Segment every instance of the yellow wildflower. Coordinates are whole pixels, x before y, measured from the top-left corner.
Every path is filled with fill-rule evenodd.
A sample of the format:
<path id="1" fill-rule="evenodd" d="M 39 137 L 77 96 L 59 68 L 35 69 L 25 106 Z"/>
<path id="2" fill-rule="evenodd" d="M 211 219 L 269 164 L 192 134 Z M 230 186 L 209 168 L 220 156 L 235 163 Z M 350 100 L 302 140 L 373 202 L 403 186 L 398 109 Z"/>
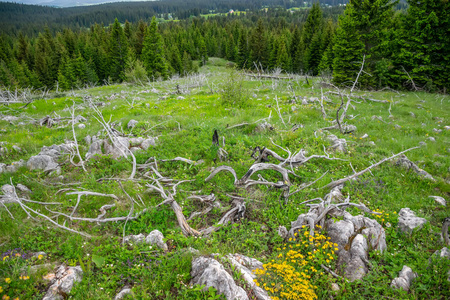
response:
<path id="1" fill-rule="evenodd" d="M 11 284 L 11 279 L 9 278 L 5 278 L 5 282 L 9 284 L 10 282 Z"/>

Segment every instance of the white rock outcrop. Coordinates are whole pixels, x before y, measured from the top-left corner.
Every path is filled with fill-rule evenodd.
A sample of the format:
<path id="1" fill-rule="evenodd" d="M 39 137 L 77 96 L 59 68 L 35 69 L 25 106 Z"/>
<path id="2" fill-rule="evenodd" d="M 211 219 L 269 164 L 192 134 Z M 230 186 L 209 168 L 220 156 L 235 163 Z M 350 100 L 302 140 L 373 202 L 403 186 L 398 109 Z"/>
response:
<path id="1" fill-rule="evenodd" d="M 407 208 L 403 208 L 399 211 L 398 216 L 398 227 L 400 231 L 406 233 L 411 234 L 415 228 L 416 228 L 420 229 L 427 221 L 426 219 L 418 217 L 416 215 L 411 209 Z"/>
<path id="2" fill-rule="evenodd" d="M 44 297 L 43 300 L 61 300 L 65 299 L 70 292 L 76 282 L 80 282 L 82 279 L 83 272 L 80 266 L 72 267 L 68 267 L 64 265 L 61 265 L 53 276 L 49 276 L 52 278 L 50 285 L 51 284 Z"/>
<path id="3" fill-rule="evenodd" d="M 227 300 L 247 300 L 249 299 L 244 289 L 236 285 L 231 275 L 224 269 L 223 265 L 213 258 L 207 257 L 199 257 L 192 260 L 191 280 L 191 284 L 201 285 L 205 285 L 204 290 L 208 290 L 209 286 L 216 289 L 218 293 L 224 295 Z"/>
<path id="4" fill-rule="evenodd" d="M 411 268 L 405 265 L 402 269 L 399 274 L 399 277 L 393 279 L 391 283 L 391 287 L 394 288 L 398 289 L 402 288 L 405 291 L 409 291 L 410 286 L 412 282 L 417 276 L 417 274 L 413 272 Z"/>

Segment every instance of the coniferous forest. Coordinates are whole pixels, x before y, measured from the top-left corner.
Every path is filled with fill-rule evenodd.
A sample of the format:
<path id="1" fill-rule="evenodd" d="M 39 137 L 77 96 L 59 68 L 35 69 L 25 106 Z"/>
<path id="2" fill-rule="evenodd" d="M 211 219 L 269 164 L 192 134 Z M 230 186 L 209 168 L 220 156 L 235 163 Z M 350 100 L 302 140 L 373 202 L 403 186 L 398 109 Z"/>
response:
<path id="1" fill-rule="evenodd" d="M 374 89 L 389 88 L 412 90 L 418 89 L 446 92 L 450 85 L 450 0 L 407 1 L 407 5 L 388 0 L 372 1 L 352 0 L 345 6 L 329 6 L 335 2 L 314 3 L 310 8 L 291 9 L 303 3 L 278 1 L 206 1 L 201 0 L 181 4 L 175 1 L 159 1 L 150 3 L 122 3 L 108 4 L 102 14 L 86 8 L 59 9 L 8 3 L 1 4 L 2 28 L 0 39 L 0 85 L 10 88 L 38 88 L 66 90 L 82 86 L 115 82 L 166 79 L 177 74 L 181 76 L 194 72 L 211 57 L 220 57 L 234 62 L 238 68 L 265 71 L 280 70 L 291 73 L 331 77 L 336 85 L 352 85 L 364 61 L 364 70 L 357 81 L 362 87 Z M 226 14 L 231 7 L 245 13 Z M 20 25 L 15 20 L 28 19 Z"/>

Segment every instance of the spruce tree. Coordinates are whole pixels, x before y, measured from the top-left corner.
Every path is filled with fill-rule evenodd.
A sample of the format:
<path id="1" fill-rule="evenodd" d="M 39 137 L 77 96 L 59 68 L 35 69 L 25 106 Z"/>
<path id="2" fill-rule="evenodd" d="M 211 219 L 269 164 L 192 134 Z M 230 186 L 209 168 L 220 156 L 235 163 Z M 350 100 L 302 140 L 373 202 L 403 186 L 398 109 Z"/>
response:
<path id="1" fill-rule="evenodd" d="M 250 55 L 250 62 L 253 68 L 254 64 L 258 65 L 262 64 L 265 68 L 268 59 L 267 50 L 267 42 L 265 29 L 262 18 L 258 19 L 256 28 L 253 30 L 250 41 L 251 48 Z"/>
<path id="2" fill-rule="evenodd" d="M 239 68 L 246 68 L 247 64 L 248 65 L 249 55 L 248 46 L 247 35 L 247 31 L 243 28 L 242 28 L 239 35 L 238 46 L 238 52 L 236 60 L 237 64 Z"/>
<path id="3" fill-rule="evenodd" d="M 157 79 L 161 76 L 164 80 L 168 78 L 168 66 L 165 58 L 162 38 L 159 32 L 158 32 L 156 19 L 157 18 L 153 17 L 149 27 L 147 28 L 146 33 L 144 40 L 142 53 L 141 57 L 144 65 L 146 69 L 148 76 L 152 79 Z"/>
<path id="4" fill-rule="evenodd" d="M 408 12 L 405 23 L 405 30 L 406 52 L 404 57 L 399 59 L 403 67 L 407 70 L 417 86 L 432 90 L 436 87 L 440 89 L 445 88 L 447 91 L 450 87 L 450 1 L 444 0 L 409 0 L 409 5 Z"/>
<path id="5" fill-rule="evenodd" d="M 343 16 L 340 17 L 334 46 L 333 81 L 338 84 L 350 83 L 355 80 L 362 63 L 363 57 L 365 54 L 365 60 L 364 69 L 366 73 L 361 74 L 359 81 L 360 84 L 366 86 L 372 86 L 376 85 L 377 79 L 374 72 L 377 61 L 381 60 L 382 56 L 381 46 L 383 45 L 385 31 L 386 31 L 393 13 L 393 6 L 395 3 L 390 0 L 352 0 L 347 5 Z"/>
<path id="6" fill-rule="evenodd" d="M 116 18 L 111 30 L 109 44 L 109 75 L 113 81 L 122 81 L 125 79 L 125 75 L 126 63 L 128 59 L 128 50 L 127 41 L 125 35 L 121 26 L 119 22 Z"/>

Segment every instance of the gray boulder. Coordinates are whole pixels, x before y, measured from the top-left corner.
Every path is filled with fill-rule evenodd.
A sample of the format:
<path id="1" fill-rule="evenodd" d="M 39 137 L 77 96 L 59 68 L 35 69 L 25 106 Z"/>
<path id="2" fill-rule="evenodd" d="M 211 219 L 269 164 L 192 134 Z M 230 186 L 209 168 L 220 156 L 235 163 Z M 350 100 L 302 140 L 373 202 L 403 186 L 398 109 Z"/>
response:
<path id="1" fill-rule="evenodd" d="M 130 129 L 134 128 L 138 123 L 138 121 L 137 121 L 133 119 L 129 121 L 127 125 L 127 128 Z"/>
<path id="2" fill-rule="evenodd" d="M 420 229 L 427 221 L 426 219 L 418 217 L 416 215 L 413 211 L 408 208 L 403 208 L 399 211 L 398 215 L 399 219 L 398 224 L 400 231 L 406 233 L 411 234 L 415 228 L 416 228 Z"/>
<path id="3" fill-rule="evenodd" d="M 143 243 L 145 240 L 146 239 L 144 234 L 141 234 L 137 235 L 129 235 L 124 237 L 124 243 L 132 243 L 136 244 Z"/>
<path id="4" fill-rule="evenodd" d="M 145 139 L 141 144 L 141 148 L 144 150 L 146 150 L 151 146 L 156 146 L 155 138 L 149 138 Z"/>
<path id="5" fill-rule="evenodd" d="M 246 292 L 241 287 L 237 286 L 230 274 L 226 272 L 222 264 L 221 264 L 215 259 L 207 257 L 197 257 L 192 262 L 191 278 L 192 276 L 191 284 L 201 285 L 205 285 L 205 292 L 210 287 L 214 288 L 221 294 L 225 296 L 227 300 L 247 300 L 249 299 Z"/>
<path id="6" fill-rule="evenodd" d="M 112 141 L 107 140 L 104 142 L 104 146 L 105 154 L 110 155 L 112 155 L 112 159 L 116 159 L 120 157 L 124 157 L 128 156 L 129 152 L 128 150 L 130 146 L 130 143 L 128 138 L 124 137 L 113 137 L 113 143 L 110 142 Z"/>
<path id="7" fill-rule="evenodd" d="M 56 163 L 56 162 L 52 156 L 46 155 L 35 155 L 37 156 L 33 156 L 28 160 L 27 165 L 28 169 L 33 170 L 42 170 L 46 171 L 57 170 L 59 167 L 58 163 Z"/>
<path id="8" fill-rule="evenodd" d="M 396 289 L 400 289 L 401 288 L 405 291 L 409 291 L 410 286 L 412 282 L 417 276 L 417 274 L 413 272 L 411 268 L 405 265 L 402 269 L 399 274 L 399 277 L 393 279 L 391 283 L 391 287 Z"/>
<path id="9" fill-rule="evenodd" d="M 396 165 L 401 167 L 407 170 L 411 170 L 419 175 L 425 178 L 435 181 L 435 179 L 427 172 L 420 168 L 414 163 L 409 160 L 403 153 L 397 161 L 396 160 Z"/>
<path id="10" fill-rule="evenodd" d="M 242 279 L 246 281 L 247 285 L 252 289 L 255 295 L 257 300 L 269 300 L 271 299 L 268 294 L 265 290 L 257 286 L 254 280 L 256 276 L 252 271 L 256 269 L 263 269 L 263 264 L 259 261 L 255 259 L 239 254 L 228 254 L 227 257 L 232 265 L 242 273 Z"/>
<path id="11" fill-rule="evenodd" d="M 21 160 L 14 162 L 10 165 L 6 166 L 6 172 L 14 173 L 18 171 L 18 169 L 26 165 L 26 163 L 22 158 Z"/>
<path id="12" fill-rule="evenodd" d="M 329 134 L 326 139 L 330 142 L 332 150 L 338 152 L 346 152 L 347 144 L 345 139 L 340 139 L 336 136 L 332 134 Z"/>
<path id="13" fill-rule="evenodd" d="M 6 167 L 7 165 L 3 163 L 0 163 L 0 174 L 4 172 L 6 172 Z"/>
<path id="14" fill-rule="evenodd" d="M 44 297 L 43 300 L 60 300 L 64 299 L 70 292 L 76 282 L 80 282 L 82 280 L 83 272 L 80 266 L 72 267 L 66 267 L 65 265 L 61 265 L 56 272 L 50 284 L 51 284 Z"/>
<path id="15" fill-rule="evenodd" d="M 115 296 L 114 300 L 119 300 L 123 299 L 126 295 L 132 294 L 132 290 L 129 288 L 124 288 Z"/>
<path id="16" fill-rule="evenodd" d="M 337 260 L 338 270 L 347 278 L 351 281 L 362 279 L 367 274 L 368 270 L 367 262 L 368 260 L 368 251 L 370 245 L 370 249 L 378 250 L 382 252 L 387 249 L 385 232 L 381 225 L 375 220 L 360 215 L 354 216 L 347 212 L 343 212 L 343 219 L 336 222 L 331 218 L 326 222 L 326 226 L 330 240 L 338 245 L 338 262 Z"/>
<path id="17" fill-rule="evenodd" d="M 437 203 L 443 206 L 446 206 L 446 201 L 443 197 L 437 196 L 429 196 L 429 198 L 433 198 Z"/>
<path id="18" fill-rule="evenodd" d="M 104 142 L 105 141 L 97 139 L 95 137 L 92 139 L 92 143 L 91 143 L 88 151 L 86 154 L 86 158 L 87 160 L 91 159 L 94 155 L 101 155 L 103 154 L 102 149 Z"/>
<path id="19" fill-rule="evenodd" d="M 157 246 L 163 250 L 166 251 L 168 250 L 168 246 L 167 245 L 164 241 L 164 237 L 162 233 L 158 230 L 153 230 L 145 239 L 146 243 Z"/>

